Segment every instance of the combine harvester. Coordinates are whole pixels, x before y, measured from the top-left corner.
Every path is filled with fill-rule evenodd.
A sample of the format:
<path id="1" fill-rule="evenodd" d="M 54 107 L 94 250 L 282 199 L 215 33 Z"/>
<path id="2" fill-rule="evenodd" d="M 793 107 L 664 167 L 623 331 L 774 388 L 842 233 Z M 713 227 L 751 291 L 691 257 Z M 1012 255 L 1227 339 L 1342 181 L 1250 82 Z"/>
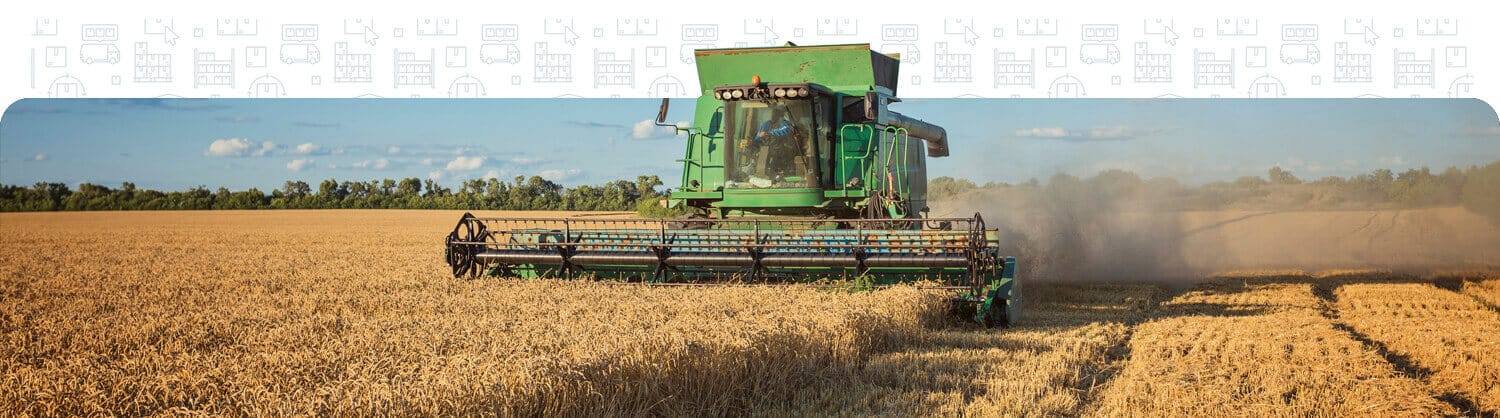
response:
<path id="1" fill-rule="evenodd" d="M 843 279 L 879 286 L 908 282 L 952 291 L 959 312 L 987 326 L 1012 325 L 1020 316 L 1020 291 L 1015 258 L 999 254 L 997 230 L 987 229 L 982 218 L 926 219 L 926 158 L 949 155 L 945 129 L 887 109 L 896 99 L 899 58 L 872 52 L 867 44 L 701 50 L 695 52 L 701 90 L 692 127 L 675 127 L 687 135 L 681 186 L 671 191 L 669 205 L 688 208 L 690 216 L 672 219 L 537 219 L 483 218 L 465 214 L 447 239 L 447 261 L 456 277 L 487 275 L 533 278 L 586 278 L 668 285 L 694 285 L 728 283 L 809 283 Z M 663 99 L 656 124 L 665 125 L 668 101 Z"/>

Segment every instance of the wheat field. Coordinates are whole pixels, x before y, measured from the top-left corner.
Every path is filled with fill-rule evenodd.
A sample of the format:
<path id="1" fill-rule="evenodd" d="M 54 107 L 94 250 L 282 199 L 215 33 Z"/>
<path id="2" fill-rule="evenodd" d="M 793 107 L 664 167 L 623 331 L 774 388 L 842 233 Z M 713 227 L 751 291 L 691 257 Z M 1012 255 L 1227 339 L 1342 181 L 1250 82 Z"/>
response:
<path id="1" fill-rule="evenodd" d="M 1205 278 L 1195 283 L 1158 283 L 1144 276 L 1113 283 L 1026 283 L 1026 321 L 1007 330 L 986 330 L 949 320 L 942 295 L 905 286 L 872 292 L 831 291 L 802 287 L 659 288 L 584 282 L 453 279 L 441 259 L 441 240 L 461 213 L 446 211 L 219 211 L 0 214 L 0 416 L 211 414 L 226 415 L 598 416 L 602 415 L 963 416 L 1479 415 L 1500 413 L 1499 278 L 1485 271 L 1435 278 L 1366 271 L 1254 272 Z M 575 216 L 564 212 L 502 215 Z"/>

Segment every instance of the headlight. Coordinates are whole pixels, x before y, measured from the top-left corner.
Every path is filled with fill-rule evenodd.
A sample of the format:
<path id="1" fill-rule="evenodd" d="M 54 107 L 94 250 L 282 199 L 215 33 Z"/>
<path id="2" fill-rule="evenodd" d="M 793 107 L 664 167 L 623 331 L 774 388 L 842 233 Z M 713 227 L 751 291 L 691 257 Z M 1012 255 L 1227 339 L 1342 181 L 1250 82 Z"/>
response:
<path id="1" fill-rule="evenodd" d="M 783 89 L 779 88 L 774 90 L 774 96 L 779 98 L 784 97 L 785 97 L 786 93 L 786 89 Z"/>
<path id="2" fill-rule="evenodd" d="M 736 99 L 742 98 L 744 94 L 743 90 L 737 89 L 736 89 L 732 91 L 732 97 Z"/>

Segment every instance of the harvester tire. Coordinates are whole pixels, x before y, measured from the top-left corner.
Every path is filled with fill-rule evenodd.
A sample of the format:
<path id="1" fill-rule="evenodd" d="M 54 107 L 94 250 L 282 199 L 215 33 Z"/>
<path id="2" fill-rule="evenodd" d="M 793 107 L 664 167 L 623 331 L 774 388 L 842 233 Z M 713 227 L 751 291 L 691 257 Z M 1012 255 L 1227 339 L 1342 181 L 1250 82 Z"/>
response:
<path id="1" fill-rule="evenodd" d="M 985 316 L 985 328 L 990 329 L 1008 327 L 1008 322 L 1005 314 L 1008 310 L 1004 307 L 1008 304 L 1004 300 L 1000 300 L 991 305 L 990 311 Z"/>

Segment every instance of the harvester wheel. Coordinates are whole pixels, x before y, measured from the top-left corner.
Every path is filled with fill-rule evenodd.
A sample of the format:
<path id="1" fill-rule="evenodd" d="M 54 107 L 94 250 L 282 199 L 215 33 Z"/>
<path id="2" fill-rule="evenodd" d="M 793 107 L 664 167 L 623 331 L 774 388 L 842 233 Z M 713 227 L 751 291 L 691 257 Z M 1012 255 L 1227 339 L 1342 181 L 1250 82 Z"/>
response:
<path id="1" fill-rule="evenodd" d="M 468 247 L 455 247 L 450 245 L 447 256 L 454 277 L 464 277 L 472 267 L 468 260 Z"/>
<path id="2" fill-rule="evenodd" d="M 467 243 L 482 242 L 487 239 L 488 235 L 483 224 L 476 227 L 471 223 L 463 221 L 473 217 L 469 214 L 465 214 L 465 218 L 457 225 L 452 233 L 447 238 L 447 244 L 446 259 L 452 268 L 454 277 L 476 277 L 478 272 L 475 257 L 475 248 L 471 245 L 455 245 L 455 242 L 463 242 Z"/>
<path id="3" fill-rule="evenodd" d="M 998 300 L 991 304 L 990 312 L 985 315 L 985 328 L 995 328 L 1008 327 L 1009 323 L 1007 315 L 1008 311 L 1007 307 L 1008 303 L 1004 300 Z"/>

